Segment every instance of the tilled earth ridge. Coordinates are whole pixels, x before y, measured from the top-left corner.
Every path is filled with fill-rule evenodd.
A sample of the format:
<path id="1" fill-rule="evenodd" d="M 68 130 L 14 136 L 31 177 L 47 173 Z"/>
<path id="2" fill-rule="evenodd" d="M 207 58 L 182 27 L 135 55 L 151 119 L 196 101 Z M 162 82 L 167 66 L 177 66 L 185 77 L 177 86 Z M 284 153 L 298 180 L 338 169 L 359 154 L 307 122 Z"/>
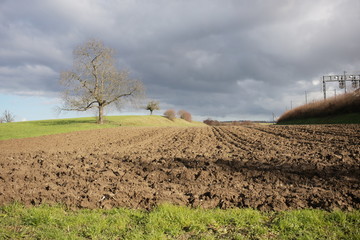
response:
<path id="1" fill-rule="evenodd" d="M 250 207 L 262 210 L 280 210 L 310 208 L 351 210 L 360 208 L 360 125 L 267 126 L 254 125 L 254 126 L 186 128 L 165 127 L 161 128 L 150 127 L 118 128 L 87 131 L 24 139 L 0 141 L 0 204 L 7 204 L 15 201 L 30 205 L 61 203 L 71 208 L 102 208 L 123 207 L 149 209 L 164 202 L 195 207 L 216 208 Z"/>

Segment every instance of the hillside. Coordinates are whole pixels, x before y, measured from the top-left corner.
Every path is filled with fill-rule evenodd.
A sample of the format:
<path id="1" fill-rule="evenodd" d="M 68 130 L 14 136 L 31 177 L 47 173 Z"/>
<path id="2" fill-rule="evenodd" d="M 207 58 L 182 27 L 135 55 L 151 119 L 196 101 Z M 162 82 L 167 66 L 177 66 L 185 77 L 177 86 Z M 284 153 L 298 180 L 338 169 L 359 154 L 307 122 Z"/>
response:
<path id="1" fill-rule="evenodd" d="M 151 127 L 167 127 L 172 126 L 177 127 L 181 126 L 186 127 L 207 126 L 200 122 L 193 121 L 191 123 L 181 119 L 176 119 L 172 121 L 164 117 L 152 115 L 153 116 L 112 116 L 106 117 L 106 123 L 102 125 L 98 125 L 95 118 L 80 118 L 62 119 L 50 120 L 32 121 L 8 123 L 4 123 L 0 124 L 0 140 L 15 139 L 48 135 L 78 131 L 96 129 L 119 127 L 129 127 L 133 126 L 140 127 L 144 126 Z"/>
<path id="2" fill-rule="evenodd" d="M 282 124 L 360 124 L 360 90 L 356 90 L 356 91 L 319 101 L 300 106 L 284 113 L 278 119 L 277 123 Z"/>

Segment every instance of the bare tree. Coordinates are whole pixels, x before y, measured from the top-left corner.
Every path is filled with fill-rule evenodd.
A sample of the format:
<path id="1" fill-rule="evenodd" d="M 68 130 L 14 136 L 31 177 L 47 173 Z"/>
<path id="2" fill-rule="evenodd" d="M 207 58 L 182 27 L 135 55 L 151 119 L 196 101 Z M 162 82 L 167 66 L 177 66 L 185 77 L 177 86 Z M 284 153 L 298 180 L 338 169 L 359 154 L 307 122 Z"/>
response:
<path id="1" fill-rule="evenodd" d="M 61 110 L 70 111 L 86 111 L 95 108 L 98 112 L 98 123 L 103 124 L 104 108 L 111 105 L 119 108 L 126 102 L 133 102 L 142 97 L 144 90 L 143 85 L 141 81 L 129 78 L 127 71 L 119 71 L 115 65 L 114 50 L 105 46 L 101 41 L 95 40 L 89 40 L 75 49 L 73 53 L 74 56 L 73 67 L 70 71 L 61 72 L 60 82 L 65 88 L 62 96 L 64 104 Z"/>
<path id="2" fill-rule="evenodd" d="M 5 110 L 0 119 L 0 123 L 6 123 L 13 122 L 15 121 L 15 117 L 10 111 L 6 110 Z"/>
<path id="3" fill-rule="evenodd" d="M 147 110 L 151 111 L 150 112 L 150 115 L 152 115 L 153 111 L 156 110 L 160 110 L 159 103 L 160 102 L 155 101 L 151 101 L 147 104 L 146 109 Z"/>

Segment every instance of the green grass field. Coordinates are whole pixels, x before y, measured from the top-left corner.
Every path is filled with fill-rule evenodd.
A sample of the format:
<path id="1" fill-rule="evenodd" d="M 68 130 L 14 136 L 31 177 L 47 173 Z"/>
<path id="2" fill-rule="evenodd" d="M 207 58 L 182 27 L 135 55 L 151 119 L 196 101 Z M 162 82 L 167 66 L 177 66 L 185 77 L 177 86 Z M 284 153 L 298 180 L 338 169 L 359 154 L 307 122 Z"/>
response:
<path id="1" fill-rule="evenodd" d="M 161 116 L 112 116 L 106 117 L 106 123 L 102 125 L 96 124 L 96 118 L 83 118 L 63 119 L 53 120 L 31 121 L 24 122 L 4 123 L 0 124 L 0 140 L 24 138 L 63 133 L 85 130 L 116 127 L 137 126 L 164 126 L 162 127 L 171 126 L 207 126 L 200 122 L 191 122 L 191 123 L 181 119 L 176 119 L 173 121 Z"/>
<path id="2" fill-rule="evenodd" d="M 335 239 L 360 239 L 360 211 L 346 212 L 337 211 L 331 212 L 316 210 L 298 210 L 282 212 L 262 212 L 250 209 L 232 209 L 226 210 L 214 209 L 210 210 L 198 209 L 193 209 L 166 204 L 149 211 L 123 209 L 99 210 L 69 210 L 60 206 L 49 206 L 45 205 L 27 208 L 19 204 L 13 204 L 0 207 L 0 239 L 324 239 L 328 240 Z"/>

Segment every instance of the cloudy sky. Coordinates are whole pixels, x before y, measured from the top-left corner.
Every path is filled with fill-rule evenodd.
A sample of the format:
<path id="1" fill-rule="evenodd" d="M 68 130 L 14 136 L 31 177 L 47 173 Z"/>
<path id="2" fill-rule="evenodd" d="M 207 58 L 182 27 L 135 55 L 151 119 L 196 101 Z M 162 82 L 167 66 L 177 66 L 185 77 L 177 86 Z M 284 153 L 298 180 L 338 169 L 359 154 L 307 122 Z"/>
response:
<path id="1" fill-rule="evenodd" d="M 308 101 L 321 98 L 321 76 L 329 74 L 360 73 L 360 0 L 354 0 L 168 0 L 31 0 L 0 0 L 0 113 L 6 109 L 15 114 L 18 121 L 83 116 L 73 113 L 56 115 L 54 108 L 60 105 L 59 96 L 61 88 L 58 83 L 60 72 L 71 68 L 73 59 L 72 52 L 75 47 L 89 39 L 98 39 L 117 51 L 118 68 L 129 68 L 132 77 L 142 80 L 147 90 L 147 98 L 160 101 L 162 110 L 154 114 L 162 114 L 164 110 L 171 108 L 189 110 L 198 121 L 208 118 L 223 120 L 249 119 L 254 120 L 272 120 L 272 113 L 279 116 L 284 110 L 305 103 L 305 91 L 308 91 Z M 126 108 L 121 112 L 110 112 L 109 115 L 128 114 L 147 114 L 141 109 Z M 328 84 L 329 96 L 337 87 L 335 83 Z"/>

